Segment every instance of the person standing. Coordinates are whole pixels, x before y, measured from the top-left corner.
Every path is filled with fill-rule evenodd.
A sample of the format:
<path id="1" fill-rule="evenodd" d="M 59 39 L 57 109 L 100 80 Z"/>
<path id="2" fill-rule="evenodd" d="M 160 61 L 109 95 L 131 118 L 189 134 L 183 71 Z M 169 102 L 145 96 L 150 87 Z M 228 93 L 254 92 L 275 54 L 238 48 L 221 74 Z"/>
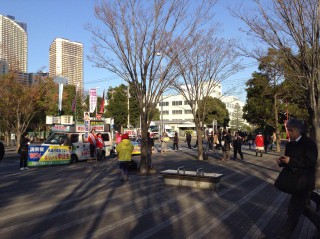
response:
<path id="1" fill-rule="evenodd" d="M 275 130 L 270 138 L 271 140 L 270 144 L 270 148 L 268 149 L 272 150 L 273 149 L 273 145 L 277 144 L 276 143 L 276 133 Z"/>
<path id="2" fill-rule="evenodd" d="M 20 158 L 20 170 L 30 169 L 27 167 L 28 153 L 28 147 L 30 143 L 31 140 L 29 138 L 27 133 L 26 132 L 22 134 L 20 141 L 20 147 L 21 151 Z"/>
<path id="3" fill-rule="evenodd" d="M 242 139 L 240 135 L 239 136 L 239 132 L 236 132 L 233 140 L 233 144 L 234 156 L 234 160 L 237 160 L 237 156 L 238 152 L 241 158 L 242 161 L 243 159 L 243 154 L 241 149 L 242 145 Z"/>
<path id="4" fill-rule="evenodd" d="M 264 138 L 262 134 L 262 132 L 259 132 L 255 139 L 256 151 L 256 156 L 258 156 L 258 152 L 260 152 L 260 157 L 262 157 L 264 149 Z"/>
<path id="5" fill-rule="evenodd" d="M 90 156 L 91 160 L 95 160 L 96 143 L 96 136 L 95 129 L 92 129 L 90 134 L 89 135 L 88 140 L 90 144 Z"/>
<path id="6" fill-rule="evenodd" d="M 213 143 L 214 143 L 216 149 L 220 149 L 219 144 L 220 146 L 219 136 L 217 131 L 215 131 L 214 134 L 214 139 Z"/>
<path id="7" fill-rule="evenodd" d="M 167 140 L 169 139 L 167 133 L 165 132 L 163 132 L 161 139 L 161 153 L 166 153 L 167 151 Z"/>
<path id="8" fill-rule="evenodd" d="M 315 224 L 320 236 L 320 214 L 315 211 L 309 204 L 310 195 L 315 188 L 315 177 L 318 152 L 317 146 L 314 141 L 303 134 L 304 130 L 304 126 L 301 121 L 294 119 L 290 119 L 287 123 L 286 127 L 290 135 L 290 140 L 286 145 L 284 156 L 276 159 L 276 161 L 280 167 L 287 167 L 298 172 L 303 176 L 306 183 L 303 189 L 297 193 L 292 194 L 289 203 L 287 211 L 287 218 L 283 225 L 278 232 L 277 238 L 290 238 L 302 214 Z"/>
<path id="9" fill-rule="evenodd" d="M 192 137 L 190 132 L 188 130 L 186 133 L 186 140 L 188 148 L 191 149 L 191 141 Z"/>
<path id="10" fill-rule="evenodd" d="M 153 138 L 150 137 L 150 132 L 148 132 L 147 135 L 147 164 L 149 169 L 153 168 L 152 167 L 152 158 L 151 160 L 152 153 L 154 146 L 154 142 Z"/>
<path id="11" fill-rule="evenodd" d="M 117 132 L 116 133 L 116 144 L 119 144 L 121 142 L 122 138 L 122 134 Z"/>
<path id="12" fill-rule="evenodd" d="M 132 152 L 134 148 L 134 147 L 129 138 L 128 133 L 127 135 L 126 133 L 122 135 L 122 139 L 120 143 L 116 146 L 117 155 L 118 155 L 119 166 L 121 174 L 121 180 L 122 182 L 130 180 L 129 179 L 129 174 L 128 176 L 129 168 L 129 163 L 131 162 L 132 156 Z"/>
<path id="13" fill-rule="evenodd" d="M 97 160 L 100 161 L 102 160 L 102 152 L 104 145 L 104 143 L 101 133 L 98 133 L 96 138 L 96 142 L 97 156 Z"/>
<path id="14" fill-rule="evenodd" d="M 0 140 L 0 162 L 2 160 L 5 154 L 5 149 L 3 144 Z"/>
<path id="15" fill-rule="evenodd" d="M 232 141 L 231 136 L 225 129 L 223 132 L 223 136 L 221 138 L 222 155 L 222 157 L 221 161 L 226 161 L 230 160 L 230 156 L 231 144 Z"/>
<path id="16" fill-rule="evenodd" d="M 269 142 L 270 141 L 268 133 L 265 133 L 264 136 L 264 148 L 266 155 L 267 153 Z"/>
<path id="17" fill-rule="evenodd" d="M 178 134 L 176 131 L 173 139 L 173 150 L 177 151 L 178 149 L 178 145 L 179 141 Z"/>
<path id="18" fill-rule="evenodd" d="M 208 136 L 209 150 L 212 151 L 213 149 L 214 135 L 213 129 L 210 134 Z"/>

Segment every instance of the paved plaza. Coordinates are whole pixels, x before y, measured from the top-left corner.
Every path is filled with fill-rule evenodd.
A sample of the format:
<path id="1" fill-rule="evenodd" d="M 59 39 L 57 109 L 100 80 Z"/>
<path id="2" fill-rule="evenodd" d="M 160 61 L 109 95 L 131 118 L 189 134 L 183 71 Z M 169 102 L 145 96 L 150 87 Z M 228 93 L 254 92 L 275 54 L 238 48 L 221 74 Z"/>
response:
<path id="1" fill-rule="evenodd" d="M 19 155 L 9 147 L 4 160 L 0 164 L 0 196 L 0 234 L 2 239 L 39 238 L 134 238 L 138 239 L 149 238 L 189 238 L 227 239 L 254 238 L 274 238 L 277 230 L 284 221 L 289 196 L 276 190 L 273 183 L 279 171 L 274 159 L 279 155 L 272 151 L 260 157 L 255 157 L 255 152 L 244 146 L 244 161 L 219 162 L 221 151 L 209 152 L 209 160 L 203 161 L 196 160 L 197 151 L 193 148 L 188 150 L 182 142 L 179 152 L 170 151 L 165 154 L 153 153 L 153 164 L 156 172 L 148 176 L 143 176 L 136 172 L 131 173 L 129 182 L 121 183 L 116 158 L 109 158 L 100 162 L 86 162 L 69 165 L 38 167 L 23 171 L 19 171 Z M 163 180 L 159 172 L 166 169 L 176 169 L 182 166 L 189 170 L 203 168 L 205 172 L 216 172 L 224 175 L 218 191 L 164 185 Z M 318 238 L 314 227 L 306 218 L 301 218 L 293 238 L 297 239 Z M 134 160 L 139 161 L 140 157 L 135 155 Z"/>

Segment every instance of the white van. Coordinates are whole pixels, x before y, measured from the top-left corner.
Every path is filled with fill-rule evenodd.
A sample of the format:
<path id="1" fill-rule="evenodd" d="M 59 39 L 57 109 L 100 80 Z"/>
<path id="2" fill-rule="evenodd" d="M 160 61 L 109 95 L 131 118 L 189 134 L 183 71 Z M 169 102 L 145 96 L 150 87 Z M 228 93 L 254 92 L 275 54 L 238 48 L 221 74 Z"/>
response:
<path id="1" fill-rule="evenodd" d="M 85 132 L 55 132 L 49 136 L 48 139 L 41 145 L 49 146 L 51 145 L 70 146 L 72 147 L 71 162 L 72 163 L 73 163 L 90 159 L 90 143 L 86 141 Z M 104 147 L 102 151 L 103 155 L 104 156 L 109 156 L 112 148 L 112 144 L 111 135 L 109 132 L 100 132 L 104 141 Z"/>

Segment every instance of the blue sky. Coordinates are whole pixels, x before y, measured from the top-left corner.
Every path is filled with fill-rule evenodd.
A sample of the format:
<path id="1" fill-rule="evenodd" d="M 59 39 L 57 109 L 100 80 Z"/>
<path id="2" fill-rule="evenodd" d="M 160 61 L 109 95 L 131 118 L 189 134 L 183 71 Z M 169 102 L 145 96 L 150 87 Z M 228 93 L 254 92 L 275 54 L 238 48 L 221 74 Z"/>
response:
<path id="1" fill-rule="evenodd" d="M 41 67 L 46 67 L 44 71 L 49 71 L 49 47 L 53 40 L 58 37 L 67 39 L 83 43 L 84 47 L 84 87 L 87 91 L 90 88 L 101 87 L 98 91 L 98 95 L 102 95 L 102 89 L 107 89 L 111 86 L 116 86 L 125 82 L 103 69 L 95 68 L 92 63 L 88 61 L 86 56 L 90 53 L 92 34 L 84 29 L 84 25 L 88 23 L 95 25 L 100 25 L 94 15 L 94 6 L 95 0 L 0 0 L 0 15 L 12 15 L 19 21 L 27 23 L 28 41 L 28 72 L 37 72 Z M 236 85 L 241 85 L 232 95 L 238 96 L 240 100 L 245 101 L 246 96 L 244 88 L 244 83 L 257 68 L 253 60 L 245 60 L 248 64 L 253 66 L 231 77 L 222 84 L 224 92 Z M 217 6 L 216 15 L 215 19 L 223 24 L 224 34 L 227 37 L 234 37 L 238 36 L 237 30 L 241 24 L 238 20 L 231 17 L 223 5 L 225 1 L 220 1 Z"/>

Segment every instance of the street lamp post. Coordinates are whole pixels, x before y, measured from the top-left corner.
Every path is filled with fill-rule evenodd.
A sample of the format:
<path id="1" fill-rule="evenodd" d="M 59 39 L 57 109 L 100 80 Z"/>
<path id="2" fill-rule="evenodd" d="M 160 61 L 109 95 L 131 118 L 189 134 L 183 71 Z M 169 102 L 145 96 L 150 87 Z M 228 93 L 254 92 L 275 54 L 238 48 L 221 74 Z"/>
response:
<path id="1" fill-rule="evenodd" d="M 130 108 L 129 103 L 130 103 L 129 98 L 130 100 L 129 86 L 128 84 L 127 91 L 127 103 L 128 107 L 127 105 L 128 109 L 128 113 L 127 118 L 128 123 L 127 127 L 130 128 L 130 110 L 129 112 Z"/>
<path id="2" fill-rule="evenodd" d="M 161 118 L 160 131 L 160 135 L 161 137 L 164 131 L 163 118 L 163 92 L 161 95 Z M 160 60 L 160 79 L 161 81 L 162 73 L 162 53 L 158 52 L 156 55 L 161 57 Z"/>

